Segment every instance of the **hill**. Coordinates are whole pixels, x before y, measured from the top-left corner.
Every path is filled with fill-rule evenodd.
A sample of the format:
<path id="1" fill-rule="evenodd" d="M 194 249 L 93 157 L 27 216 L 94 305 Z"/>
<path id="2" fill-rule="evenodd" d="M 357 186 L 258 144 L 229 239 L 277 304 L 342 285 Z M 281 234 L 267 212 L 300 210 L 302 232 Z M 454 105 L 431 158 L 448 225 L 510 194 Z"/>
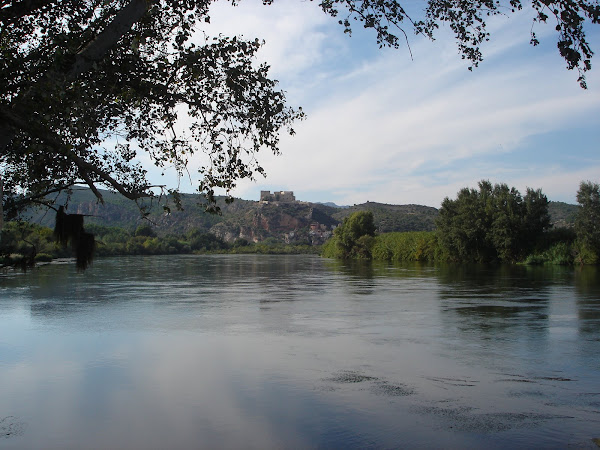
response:
<path id="1" fill-rule="evenodd" d="M 435 229 L 435 219 L 438 213 L 438 209 L 431 207 L 411 204 L 407 205 L 394 205 L 372 202 L 355 205 L 338 211 L 333 216 L 341 222 L 344 218 L 357 211 L 372 211 L 375 224 L 379 233 L 399 231 L 431 231 Z"/>
<path id="2" fill-rule="evenodd" d="M 205 212 L 201 204 L 201 198 L 195 194 L 181 194 L 184 211 L 176 211 L 171 202 L 171 212 L 167 214 L 157 201 L 144 201 L 137 204 L 109 191 L 102 191 L 105 203 L 101 205 L 89 189 L 77 189 L 68 196 L 64 193 L 56 197 L 56 205 L 65 205 L 68 213 L 86 215 L 85 223 L 122 228 L 133 231 L 140 225 L 151 223 L 157 235 L 182 235 L 191 231 L 210 232 L 230 243 L 238 239 L 256 242 L 270 241 L 298 244 L 321 244 L 331 236 L 333 230 L 344 218 L 357 211 L 372 211 L 378 233 L 398 231 L 431 231 L 435 229 L 435 219 L 438 213 L 436 208 L 419 205 L 395 205 L 372 202 L 342 208 L 328 204 L 301 202 L 262 202 L 238 199 L 227 205 L 222 198 L 217 200 L 223 214 L 217 215 Z M 559 202 L 550 202 L 549 209 L 554 227 L 572 227 L 578 206 Z M 45 208 L 28 211 L 25 218 L 35 223 L 50 227 L 54 227 L 54 212 Z M 146 212 L 148 221 L 143 218 L 140 207 Z"/>
<path id="3" fill-rule="evenodd" d="M 163 236 L 168 235 L 182 235 L 191 231 L 210 232 L 229 242 L 241 239 L 258 242 L 270 239 L 276 242 L 321 244 L 328 238 L 339 221 L 331 216 L 337 209 L 330 206 L 303 202 L 283 203 L 274 202 L 266 203 L 237 199 L 231 204 L 226 204 L 223 198 L 216 200 L 221 210 L 221 215 L 206 213 L 201 204 L 201 198 L 195 194 L 181 194 L 183 210 L 179 211 L 171 204 L 171 212 L 167 214 L 157 201 L 143 201 L 137 204 L 109 191 L 102 191 L 105 204 L 100 204 L 89 189 L 73 190 L 72 195 L 61 194 L 56 198 L 55 205 L 65 205 L 67 214 L 85 214 L 85 223 L 134 230 L 141 224 L 151 224 L 156 234 Z M 24 214 L 25 219 L 44 226 L 54 227 L 54 211 L 43 208 L 37 208 Z M 147 214 L 145 220 L 142 214 L 142 210 Z"/>
<path id="4" fill-rule="evenodd" d="M 562 202 L 551 201 L 549 204 L 549 213 L 551 217 L 551 221 L 554 228 L 570 228 L 574 227 L 576 217 L 579 206 Z"/>
<path id="5" fill-rule="evenodd" d="M 144 201 L 137 204 L 109 191 L 102 191 L 105 204 L 100 204 L 89 189 L 76 189 L 68 196 L 64 193 L 56 197 L 55 205 L 65 205 L 68 213 L 86 215 L 85 223 L 133 230 L 142 224 L 151 223 L 157 235 L 181 235 L 194 230 L 212 233 L 229 242 L 241 239 L 256 242 L 268 240 L 276 242 L 321 244 L 330 237 L 333 229 L 348 215 L 358 210 L 368 210 L 373 212 L 379 232 L 432 230 L 437 209 L 418 205 L 388 205 L 370 202 L 343 208 L 326 204 L 303 202 L 262 202 L 238 199 L 227 205 L 222 198 L 217 200 L 222 212 L 218 215 L 206 213 L 201 205 L 201 198 L 195 194 L 181 194 L 183 212 L 171 207 L 171 212 L 167 214 L 157 202 Z M 40 208 L 28 212 L 24 217 L 32 222 L 50 227 L 54 227 L 54 211 Z M 140 206 L 147 214 L 148 223 L 142 216 Z"/>

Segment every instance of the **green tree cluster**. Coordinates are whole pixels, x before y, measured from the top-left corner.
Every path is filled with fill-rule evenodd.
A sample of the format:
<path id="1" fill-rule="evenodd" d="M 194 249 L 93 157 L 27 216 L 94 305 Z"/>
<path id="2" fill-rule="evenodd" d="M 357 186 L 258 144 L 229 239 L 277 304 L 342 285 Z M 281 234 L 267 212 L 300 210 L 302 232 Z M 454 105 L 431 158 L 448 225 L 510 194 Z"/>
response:
<path id="1" fill-rule="evenodd" d="M 0 235 L 0 263 L 6 264 L 26 266 L 30 266 L 37 262 L 48 261 L 56 257 L 64 257 L 71 256 L 70 252 L 57 244 L 52 229 L 25 222 L 7 222 L 3 228 Z"/>
<path id="2" fill-rule="evenodd" d="M 143 224 L 138 226 L 134 232 L 134 236 L 152 237 L 156 237 L 157 236 L 155 231 L 154 230 L 151 225 L 147 224 Z"/>
<path id="3" fill-rule="evenodd" d="M 132 232 L 119 228 L 90 225 L 89 229 L 97 236 L 98 245 L 97 252 L 99 256 L 136 255 L 179 254 L 203 253 L 227 249 L 228 245 L 221 239 L 214 235 L 200 230 L 193 230 L 181 236 L 170 234 L 163 236 L 158 236 L 154 228 L 150 224 L 146 223 L 140 225 Z"/>
<path id="4" fill-rule="evenodd" d="M 435 219 L 438 209 L 420 205 L 392 205 L 368 201 L 368 202 L 337 210 L 332 216 L 341 221 L 346 217 L 355 212 L 361 210 L 372 211 L 374 218 L 374 222 L 379 233 L 414 231 L 433 231 L 435 228 Z"/>
<path id="5" fill-rule="evenodd" d="M 493 184 L 484 180 L 478 183 L 479 189 L 462 188 L 455 199 L 444 198 L 437 220 L 437 231 L 440 244 L 446 251 L 450 259 L 458 261 L 488 262 L 492 261 L 513 262 L 520 261 L 533 250 L 537 241 L 550 226 L 550 218 L 548 212 L 548 200 L 541 190 L 528 189 L 524 198 L 514 187 L 510 188 L 505 184 Z"/>
<path id="6" fill-rule="evenodd" d="M 335 229 L 333 236 L 323 247 L 322 256 L 344 259 L 352 258 L 361 259 L 371 259 L 371 249 L 373 245 L 376 228 L 374 224 L 373 213 L 369 211 L 358 211 L 343 220 L 342 224 Z"/>
<path id="7" fill-rule="evenodd" d="M 580 262 L 597 263 L 600 256 L 600 184 L 589 181 L 583 181 L 580 185 L 577 195 L 577 200 L 580 206 L 577 216 L 575 226 L 577 238 L 577 242 L 578 258 Z"/>
<path id="8" fill-rule="evenodd" d="M 505 184 L 494 185 L 485 180 L 480 182 L 477 189 L 465 188 L 459 191 L 456 200 L 445 199 L 436 222 L 438 227 L 435 232 L 396 232 L 360 237 L 351 230 L 359 229 L 358 220 L 345 222 L 323 247 L 323 256 L 339 258 L 363 258 L 383 261 L 488 262 L 565 265 L 578 264 L 597 264 L 600 260 L 600 185 L 589 181 L 581 182 L 577 195 L 579 206 L 576 214 L 575 228 L 564 227 L 550 228 L 549 203 L 545 195 L 539 190 L 528 189 L 524 197 L 514 188 L 510 188 Z"/>
<path id="9" fill-rule="evenodd" d="M 205 252 L 223 250 L 229 248 L 228 244 L 220 238 L 211 233 L 205 232 L 201 230 L 193 230 L 187 234 L 187 236 L 191 250 L 195 252 Z"/>

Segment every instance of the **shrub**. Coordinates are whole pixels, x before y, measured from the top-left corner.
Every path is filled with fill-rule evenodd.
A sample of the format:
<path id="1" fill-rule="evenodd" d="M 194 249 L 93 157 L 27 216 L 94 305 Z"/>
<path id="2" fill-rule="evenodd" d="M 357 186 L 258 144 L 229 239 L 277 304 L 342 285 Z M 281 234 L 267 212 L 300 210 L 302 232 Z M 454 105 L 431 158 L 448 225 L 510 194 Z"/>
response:
<path id="1" fill-rule="evenodd" d="M 578 264 L 597 264 L 600 262 L 599 260 L 598 253 L 588 246 L 578 240 L 574 245 L 574 262 Z"/>
<path id="2" fill-rule="evenodd" d="M 53 260 L 53 257 L 50 255 L 46 253 L 38 253 L 35 257 L 35 261 L 38 262 L 49 262 Z"/>
<path id="3" fill-rule="evenodd" d="M 433 232 L 393 232 L 379 235 L 375 239 L 372 249 L 372 255 L 374 260 L 403 261 L 432 261 L 437 260 L 440 254 L 439 246 L 436 234 Z"/>
<path id="4" fill-rule="evenodd" d="M 528 265 L 540 265 L 544 264 L 557 265 L 568 265 L 573 264 L 574 261 L 572 244 L 571 246 L 568 242 L 559 242 L 547 248 L 545 251 L 531 253 L 523 262 Z"/>

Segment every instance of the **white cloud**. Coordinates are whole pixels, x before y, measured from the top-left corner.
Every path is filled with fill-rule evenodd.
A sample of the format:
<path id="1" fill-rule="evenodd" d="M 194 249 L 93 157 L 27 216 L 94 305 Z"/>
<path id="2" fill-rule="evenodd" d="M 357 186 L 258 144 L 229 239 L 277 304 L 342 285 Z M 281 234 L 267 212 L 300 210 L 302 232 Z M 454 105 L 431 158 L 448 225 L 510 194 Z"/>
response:
<path id="1" fill-rule="evenodd" d="M 484 178 L 525 187 L 542 187 L 552 200 L 572 198 L 583 175 L 593 179 L 593 166 L 566 168 L 544 156 L 544 149 L 537 147 L 538 137 L 547 133 L 576 133 L 575 129 L 598 130 L 600 123 L 600 78 L 595 71 L 588 75 L 590 90 L 584 91 L 577 86 L 575 73 L 566 71 L 552 44 L 553 38 L 546 26 L 536 30 L 546 43 L 535 49 L 528 45 L 531 22 L 527 14 L 492 20 L 493 41 L 484 47 L 485 62 L 472 72 L 467 71 L 468 64 L 461 60 L 451 37 L 442 31 L 434 43 L 418 38 L 411 39 L 412 62 L 406 49 L 378 51 L 373 37 L 361 32 L 349 40 L 333 20 L 324 14 L 311 2 L 278 2 L 268 7 L 247 1 L 234 9 L 225 2 L 217 2 L 211 10 L 212 24 L 209 31 L 263 38 L 268 41 L 259 56 L 272 65 L 273 73 L 293 103 L 303 105 L 309 118 L 295 127 L 297 135 L 291 138 L 284 136 L 281 142 L 282 156 L 258 155 L 268 174 L 268 179 L 241 183 L 234 194 L 243 198 L 256 198 L 260 189 L 293 189 L 302 200 L 359 203 L 367 200 L 394 203 L 418 203 L 438 206 L 444 196 L 453 196 L 460 188 Z M 540 154 L 535 168 L 524 167 L 520 157 L 525 150 Z M 593 47 L 598 47 L 599 36 L 597 32 L 589 37 Z"/>
<path id="2" fill-rule="evenodd" d="M 211 25 L 203 28 L 212 35 L 221 34 L 231 36 L 236 35 L 251 39 L 257 38 L 266 42 L 258 56 L 271 65 L 273 77 L 294 77 L 308 69 L 318 67 L 326 56 L 326 40 L 332 38 L 323 31 L 323 27 L 330 23 L 326 15 L 321 12 L 314 2 L 277 2 L 269 7 L 256 2 L 244 1 L 234 8 L 226 2 L 217 2 L 212 5 L 210 11 Z"/>

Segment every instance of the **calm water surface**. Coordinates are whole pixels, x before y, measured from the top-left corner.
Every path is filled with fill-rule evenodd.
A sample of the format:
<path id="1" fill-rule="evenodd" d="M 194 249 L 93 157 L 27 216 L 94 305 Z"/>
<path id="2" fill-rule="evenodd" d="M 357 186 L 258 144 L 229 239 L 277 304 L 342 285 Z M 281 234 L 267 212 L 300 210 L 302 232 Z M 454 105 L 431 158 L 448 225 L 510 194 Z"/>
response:
<path id="1" fill-rule="evenodd" d="M 26 273 L 0 272 L 0 448 L 417 448 L 595 448 L 592 438 L 600 438 L 600 274 L 597 268 L 452 267 L 345 264 L 310 256 L 219 255 L 100 259 L 85 274 L 78 274 L 72 265 L 48 265 Z"/>

